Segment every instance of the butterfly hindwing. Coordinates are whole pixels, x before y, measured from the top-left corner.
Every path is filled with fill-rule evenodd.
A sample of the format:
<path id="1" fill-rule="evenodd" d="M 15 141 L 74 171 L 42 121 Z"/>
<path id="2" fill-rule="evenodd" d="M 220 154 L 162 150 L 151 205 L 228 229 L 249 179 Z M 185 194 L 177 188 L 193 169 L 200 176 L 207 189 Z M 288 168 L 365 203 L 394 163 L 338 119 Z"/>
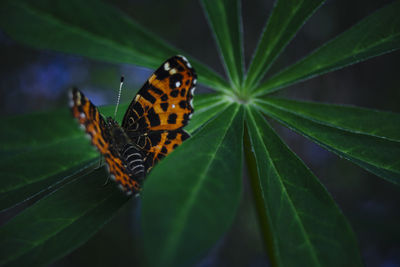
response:
<path id="1" fill-rule="evenodd" d="M 124 191 L 131 192 L 139 190 L 139 185 L 137 181 L 130 176 L 130 172 L 125 167 L 121 157 L 111 144 L 112 137 L 104 119 L 100 114 L 96 106 L 91 103 L 89 99 L 76 89 L 72 89 L 71 101 L 72 99 L 71 108 L 73 115 L 84 128 L 85 132 L 89 135 L 92 143 L 99 151 L 103 155 L 108 167 L 111 177 L 123 187 Z"/>
<path id="2" fill-rule="evenodd" d="M 191 136 L 187 132 L 182 129 L 172 131 L 158 131 L 149 133 L 145 139 L 142 149 L 145 154 L 145 165 L 148 169 L 149 172 L 153 165 L 166 156 L 171 152 L 185 140 Z"/>
<path id="3" fill-rule="evenodd" d="M 91 103 L 89 99 L 85 96 L 77 89 L 73 89 L 71 97 L 71 109 L 74 117 L 78 120 L 79 124 L 83 127 L 85 131 L 90 137 L 92 144 L 104 155 L 108 154 L 110 149 L 109 145 L 110 139 L 110 134 L 106 126 L 106 122 L 100 114 L 96 106 Z"/>

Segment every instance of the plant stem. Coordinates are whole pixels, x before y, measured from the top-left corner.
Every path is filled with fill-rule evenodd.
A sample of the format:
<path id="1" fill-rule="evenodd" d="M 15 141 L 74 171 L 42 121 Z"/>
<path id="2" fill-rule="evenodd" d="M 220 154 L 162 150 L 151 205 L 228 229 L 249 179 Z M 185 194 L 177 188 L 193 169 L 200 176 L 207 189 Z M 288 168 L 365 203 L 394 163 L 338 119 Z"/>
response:
<path id="1" fill-rule="evenodd" d="M 252 147 L 246 123 L 245 122 L 244 137 L 244 149 L 247 168 L 249 173 L 250 181 L 250 185 L 254 201 L 260 229 L 264 243 L 266 251 L 270 261 L 270 265 L 273 267 L 279 267 L 274 248 L 274 243 L 271 226 L 267 212 L 267 208 L 264 203 L 262 191 L 260 184 L 260 179 L 257 166 L 255 157 L 252 151 Z"/>

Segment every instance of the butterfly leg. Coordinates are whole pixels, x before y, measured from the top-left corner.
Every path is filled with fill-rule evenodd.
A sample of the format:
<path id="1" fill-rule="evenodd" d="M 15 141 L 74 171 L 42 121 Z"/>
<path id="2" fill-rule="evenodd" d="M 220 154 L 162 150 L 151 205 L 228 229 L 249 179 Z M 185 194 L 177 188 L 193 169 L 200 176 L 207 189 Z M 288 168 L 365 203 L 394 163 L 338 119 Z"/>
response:
<path id="1" fill-rule="evenodd" d="M 95 169 L 100 169 L 98 168 L 102 167 L 103 163 L 103 157 L 101 154 L 99 157 L 99 163 L 97 168 Z"/>
<path id="2" fill-rule="evenodd" d="M 108 174 L 107 178 L 104 184 L 102 185 L 105 186 L 108 184 L 108 183 L 110 179 L 110 174 Z"/>

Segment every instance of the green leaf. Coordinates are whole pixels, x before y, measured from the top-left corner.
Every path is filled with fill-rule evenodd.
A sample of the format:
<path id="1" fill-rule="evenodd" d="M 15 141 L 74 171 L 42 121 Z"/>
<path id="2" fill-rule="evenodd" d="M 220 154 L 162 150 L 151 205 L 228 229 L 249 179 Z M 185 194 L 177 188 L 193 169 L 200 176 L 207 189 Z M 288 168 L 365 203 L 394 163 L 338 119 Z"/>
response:
<path id="1" fill-rule="evenodd" d="M 44 190 L 62 180 L 71 177 L 86 168 L 96 165 L 93 161 L 96 157 L 100 159 L 97 152 L 91 148 L 90 142 L 84 137 L 84 133 L 79 129 L 78 124 L 74 122 L 71 113 L 66 109 L 53 112 L 33 114 L 2 119 L 6 126 L 0 133 L 0 146 L 1 150 L 0 161 L 0 202 L 0 209 L 8 208 Z"/>
<path id="2" fill-rule="evenodd" d="M 214 116 L 227 108 L 230 104 L 223 95 L 217 94 L 204 94 L 199 98 L 195 97 L 194 108 L 194 112 L 189 124 L 184 129 L 190 133 L 192 133 L 199 128 L 209 120 L 213 118 Z"/>
<path id="3" fill-rule="evenodd" d="M 396 1 L 377 11 L 373 14 L 364 19 L 354 26 L 319 48 L 301 60 L 272 77 L 262 84 L 256 90 L 256 95 L 260 95 L 267 94 L 294 83 L 298 82 L 353 64 L 363 61 L 369 58 L 393 51 L 400 47 L 400 15 L 400 1 Z"/>
<path id="4" fill-rule="evenodd" d="M 286 99 L 269 97 L 264 99 L 265 102 L 278 108 L 284 109 L 297 114 L 299 116 L 325 125 L 341 129 L 352 132 L 379 137 L 385 139 L 390 139 L 393 141 L 400 141 L 400 114 L 363 108 L 350 106 L 317 103 L 313 102 L 306 102 L 290 100 Z"/>
<path id="5" fill-rule="evenodd" d="M 242 81 L 244 65 L 243 64 L 243 51 L 242 30 L 241 11 L 240 0 L 203 0 L 202 2 L 206 16 L 216 39 L 218 48 L 222 57 L 225 68 L 230 79 L 235 89 L 239 88 Z"/>
<path id="6" fill-rule="evenodd" d="M 286 46 L 295 35 L 299 29 L 312 14 L 320 7 L 324 0 L 299 1 L 295 0 L 277 0 L 271 15 L 264 29 L 251 63 L 246 77 L 245 88 L 252 88 L 258 84 L 273 63 Z"/>
<path id="7" fill-rule="evenodd" d="M 287 147 L 258 112 L 252 108 L 246 114 L 246 125 L 248 130 L 247 141 L 245 147 L 246 156 L 250 163 L 251 185 L 255 194 L 256 206 L 261 226 L 267 246 L 271 252 L 270 258 L 272 266 L 363 266 L 359 252 L 356 239 L 347 220 L 339 209 L 330 195 L 317 179 L 298 157 Z"/>
<path id="8" fill-rule="evenodd" d="M 279 106 L 276 102 L 272 104 L 268 101 L 261 101 L 256 104 L 265 113 L 283 123 L 289 127 L 331 151 L 359 165 L 365 169 L 395 184 L 400 184 L 400 142 L 375 135 L 377 129 L 373 129 L 367 125 L 368 119 L 372 121 L 375 117 L 375 121 L 371 123 L 379 126 L 380 122 L 376 119 L 385 115 L 383 111 L 380 116 L 363 117 L 369 112 L 361 112 L 359 123 L 366 123 L 361 127 L 354 126 L 359 129 L 367 129 L 365 132 L 361 131 L 355 131 L 340 127 L 340 122 L 337 126 L 335 121 L 342 121 L 342 117 L 337 118 L 330 121 L 319 121 L 299 114 L 289 106 Z M 350 121 L 356 121 L 359 114 L 355 114 L 347 113 L 347 115 L 342 112 L 342 116 L 348 116 Z M 374 110 L 368 113 L 373 114 Z M 319 111 L 322 115 L 323 110 Z M 304 102 L 303 105 L 308 105 Z"/>
<path id="9" fill-rule="evenodd" d="M 69 183 L 25 210 L 0 228 L 0 265 L 15 266 L 40 266 L 48 264 L 60 258 L 85 242 L 105 224 L 112 216 L 128 199 L 112 182 L 105 186 L 104 185 L 108 175 L 103 167 L 90 174 L 75 180 Z"/>
<path id="10" fill-rule="evenodd" d="M 243 110 L 237 105 L 232 105 L 208 123 L 167 157 L 160 162 L 145 181 L 143 195 L 142 225 L 145 237 L 145 247 L 148 254 L 148 261 L 155 266 L 190 266 L 203 255 L 226 231 L 233 221 L 241 196 L 243 117 Z"/>
<path id="11" fill-rule="evenodd" d="M 0 27 L 16 41 L 41 49 L 49 49 L 86 56 L 95 59 L 115 63 L 130 63 L 154 69 L 158 67 L 168 58 L 182 52 L 168 44 L 145 28 L 139 25 L 126 15 L 111 6 L 100 1 L 89 0 L 85 1 L 74 0 L 68 1 L 57 0 L 19 1 L 13 1 L 7 0 L 0 4 Z M 199 76 L 199 81 L 218 90 L 228 90 L 229 86 L 221 77 L 200 62 L 189 57 Z"/>

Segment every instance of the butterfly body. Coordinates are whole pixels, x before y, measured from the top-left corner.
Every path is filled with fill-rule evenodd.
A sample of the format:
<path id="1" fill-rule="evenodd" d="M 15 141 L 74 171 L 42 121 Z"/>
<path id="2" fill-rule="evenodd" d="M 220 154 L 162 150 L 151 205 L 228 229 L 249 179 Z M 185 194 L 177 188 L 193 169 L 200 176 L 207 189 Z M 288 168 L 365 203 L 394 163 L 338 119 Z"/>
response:
<path id="1" fill-rule="evenodd" d="M 145 83 L 134 98 L 124 116 L 121 126 L 111 117 L 104 119 L 94 104 L 77 89 L 72 89 L 71 102 L 71 109 L 74 116 L 90 137 L 92 143 L 104 157 L 112 178 L 119 184 L 122 190 L 129 194 L 139 192 L 146 174 L 150 171 L 156 163 L 171 152 L 190 136 L 183 128 L 188 122 L 193 112 L 192 99 L 196 81 L 196 74 L 187 59 L 181 56 L 174 56 L 163 63 Z"/>
<path id="2" fill-rule="evenodd" d="M 140 185 L 143 180 L 147 171 L 144 165 L 144 156 L 141 150 L 127 135 L 124 130 L 115 120 L 108 116 L 106 126 L 107 130 L 110 134 L 110 141 L 111 151 L 118 152 L 112 156 L 120 158 L 125 169 L 131 177 L 135 177 L 135 178 L 139 183 Z"/>

